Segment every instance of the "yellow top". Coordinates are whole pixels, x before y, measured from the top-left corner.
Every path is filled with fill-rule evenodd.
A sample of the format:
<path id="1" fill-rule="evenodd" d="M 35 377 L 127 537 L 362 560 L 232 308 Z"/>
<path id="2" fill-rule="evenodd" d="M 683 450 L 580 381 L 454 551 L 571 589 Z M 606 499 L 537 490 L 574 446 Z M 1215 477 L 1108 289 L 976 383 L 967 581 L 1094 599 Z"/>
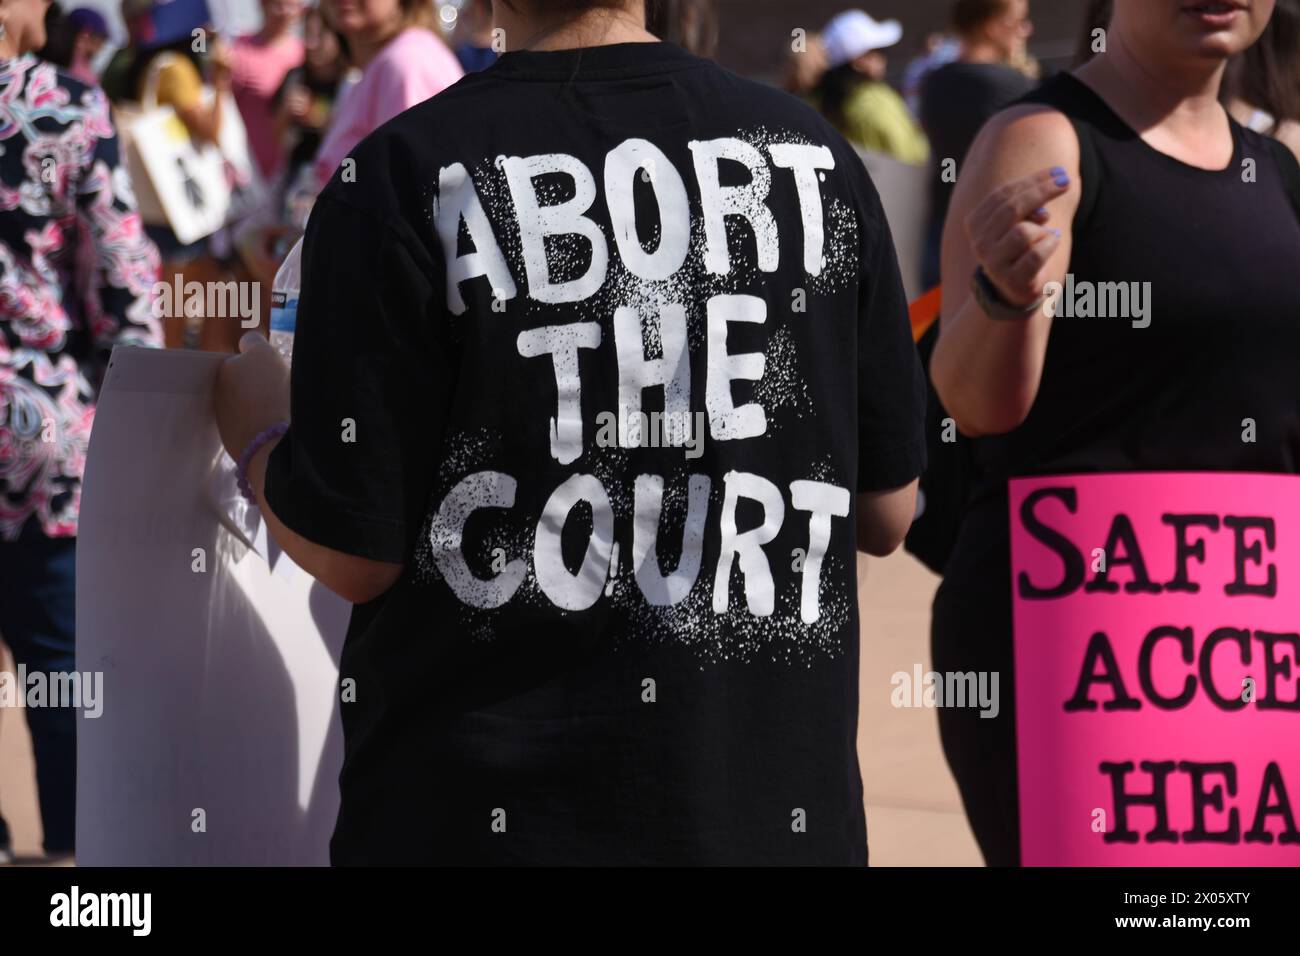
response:
<path id="1" fill-rule="evenodd" d="M 926 163 L 929 156 L 929 141 L 912 116 L 903 99 L 889 86 L 882 82 L 869 82 L 862 84 L 848 96 L 844 104 L 844 127 L 841 131 L 847 139 L 861 147 L 890 155 L 903 162 L 918 165 Z"/>
<path id="2" fill-rule="evenodd" d="M 157 67 L 157 105 L 168 105 L 177 110 L 189 109 L 201 104 L 203 85 L 202 77 L 192 61 L 186 57 L 176 54 L 163 54 L 165 61 Z"/>

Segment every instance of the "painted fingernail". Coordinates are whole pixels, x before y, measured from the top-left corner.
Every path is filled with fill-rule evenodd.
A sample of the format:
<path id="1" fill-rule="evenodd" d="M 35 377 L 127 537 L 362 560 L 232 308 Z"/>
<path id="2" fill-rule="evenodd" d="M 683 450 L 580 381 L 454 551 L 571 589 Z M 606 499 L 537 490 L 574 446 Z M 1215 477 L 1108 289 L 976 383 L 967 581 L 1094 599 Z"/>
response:
<path id="1" fill-rule="evenodd" d="M 1046 207 L 1042 207 L 1035 211 L 1035 216 L 1042 218 L 1048 216 L 1048 211 Z"/>
<path id="2" fill-rule="evenodd" d="M 1070 185 L 1070 177 L 1066 174 L 1063 173 L 1055 178 L 1055 185 L 1061 188 L 1064 188 Z"/>
<path id="3" fill-rule="evenodd" d="M 1053 167 L 1050 171 L 1050 175 L 1054 178 L 1059 178 L 1064 177 L 1068 174 L 1064 167 Z"/>
<path id="4" fill-rule="evenodd" d="M 1057 228 L 1050 228 L 1049 231 L 1057 237 L 1060 238 L 1062 235 L 1062 231 Z"/>

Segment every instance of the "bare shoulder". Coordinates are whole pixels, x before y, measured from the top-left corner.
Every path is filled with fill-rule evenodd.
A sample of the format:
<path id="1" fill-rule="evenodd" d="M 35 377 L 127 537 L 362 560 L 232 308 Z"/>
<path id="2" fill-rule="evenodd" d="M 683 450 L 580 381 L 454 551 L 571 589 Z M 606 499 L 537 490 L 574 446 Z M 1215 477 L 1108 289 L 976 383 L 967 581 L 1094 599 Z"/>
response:
<path id="1" fill-rule="evenodd" d="M 1061 111 L 1047 105 L 1023 104 L 1009 108 L 996 115 L 985 125 L 971 149 L 968 164 L 985 164 L 1007 171 L 1040 169 L 1045 166 L 1062 166 L 1071 171 L 1077 171 L 1080 151 L 1078 138 L 1072 123 Z"/>
<path id="2" fill-rule="evenodd" d="M 1063 113 L 1052 107 L 1034 104 L 1021 104 L 1003 111 L 992 118 L 981 131 L 960 170 L 951 208 L 952 212 L 963 218 L 996 190 L 1010 188 L 1016 181 L 1048 169 L 1063 168 L 1068 174 L 1072 183 L 1066 193 L 1049 205 L 1062 221 L 1072 221 L 1081 199 L 1080 146 L 1073 124 Z"/>

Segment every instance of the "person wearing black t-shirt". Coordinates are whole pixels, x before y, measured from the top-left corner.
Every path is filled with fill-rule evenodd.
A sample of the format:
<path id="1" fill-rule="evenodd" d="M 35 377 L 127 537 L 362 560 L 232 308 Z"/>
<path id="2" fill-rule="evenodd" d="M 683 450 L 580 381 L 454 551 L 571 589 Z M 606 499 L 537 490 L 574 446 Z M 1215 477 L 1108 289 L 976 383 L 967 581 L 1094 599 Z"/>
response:
<path id="1" fill-rule="evenodd" d="M 877 194 L 854 150 L 797 99 L 736 77 L 648 34 L 641 1 L 514 3 L 495 6 L 508 50 L 495 65 L 387 123 L 354 150 L 319 197 L 306 232 L 291 383 L 277 355 L 255 335 L 222 367 L 215 398 L 219 427 L 277 541 L 298 564 L 356 604 L 341 662 L 345 754 L 333 863 L 864 864 L 868 855 L 857 754 L 858 630 L 854 552 L 891 553 L 910 524 L 923 457 L 924 385 L 889 230 Z"/>
<path id="2" fill-rule="evenodd" d="M 1234 123 L 1217 100 L 1226 62 L 1260 37 L 1274 8 L 1273 0 L 1257 0 L 1223 9 L 1171 0 L 1116 0 L 1105 52 L 993 119 L 972 149 L 958 182 L 944 239 L 945 310 L 930 370 L 939 395 L 963 433 L 973 437 L 979 477 L 933 607 L 933 665 L 938 672 L 998 671 L 1004 688 L 1014 687 L 1007 484 L 1010 477 L 1108 472 L 1210 471 L 1296 473 L 1300 465 L 1300 220 L 1297 215 L 1300 169 L 1287 149 Z M 942 709 L 939 717 L 944 748 L 987 863 L 1019 864 L 1015 703 L 1004 696 L 1000 716 L 987 720 L 974 710 Z M 1150 282 L 1149 310 L 1143 320 L 1051 318 L 1041 299 L 1049 283 L 1064 282 L 1068 273 L 1076 283 Z M 1246 408 L 1272 440 L 1241 441 L 1242 410 Z"/>
<path id="3" fill-rule="evenodd" d="M 952 26 L 961 43 L 960 58 L 929 73 L 922 86 L 920 118 L 931 145 L 931 177 L 929 218 L 922 264 L 922 286 L 929 290 L 940 283 L 940 251 L 942 232 L 957 174 L 981 127 L 997 113 L 1030 91 L 1036 83 L 1011 64 L 1025 55 L 1026 42 L 1032 32 L 1028 0 L 955 0 L 952 11 Z"/>

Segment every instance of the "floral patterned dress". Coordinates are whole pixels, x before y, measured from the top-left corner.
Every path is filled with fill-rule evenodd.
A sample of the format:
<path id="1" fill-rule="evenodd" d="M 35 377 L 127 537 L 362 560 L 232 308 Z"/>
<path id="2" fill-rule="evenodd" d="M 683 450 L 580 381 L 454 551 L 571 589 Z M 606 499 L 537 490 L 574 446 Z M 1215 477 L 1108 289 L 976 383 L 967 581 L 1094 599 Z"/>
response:
<path id="1" fill-rule="evenodd" d="M 151 310 L 151 292 L 160 270 L 157 250 L 145 235 L 102 89 L 82 83 L 28 54 L 0 62 L 0 540 L 15 541 L 24 525 L 33 517 L 47 537 L 76 535 L 81 479 L 94 411 L 95 390 L 114 345 L 161 345 L 161 325 Z"/>

